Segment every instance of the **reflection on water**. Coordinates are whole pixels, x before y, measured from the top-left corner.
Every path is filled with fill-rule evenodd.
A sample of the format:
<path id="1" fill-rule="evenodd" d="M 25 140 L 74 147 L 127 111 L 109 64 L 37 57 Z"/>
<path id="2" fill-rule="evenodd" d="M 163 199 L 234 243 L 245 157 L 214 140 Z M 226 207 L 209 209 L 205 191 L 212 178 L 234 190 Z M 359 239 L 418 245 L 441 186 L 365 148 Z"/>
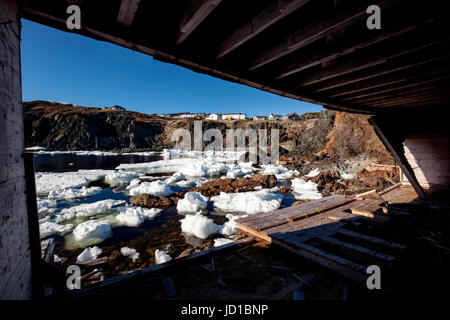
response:
<path id="1" fill-rule="evenodd" d="M 162 159 L 161 155 L 157 154 L 151 155 L 128 155 L 124 154 L 96 156 L 98 155 L 84 155 L 62 154 L 53 155 L 47 154 L 38 154 L 34 156 L 35 171 L 40 172 L 60 172 L 77 171 L 81 169 L 115 169 L 120 163 L 137 163 L 157 161 Z"/>

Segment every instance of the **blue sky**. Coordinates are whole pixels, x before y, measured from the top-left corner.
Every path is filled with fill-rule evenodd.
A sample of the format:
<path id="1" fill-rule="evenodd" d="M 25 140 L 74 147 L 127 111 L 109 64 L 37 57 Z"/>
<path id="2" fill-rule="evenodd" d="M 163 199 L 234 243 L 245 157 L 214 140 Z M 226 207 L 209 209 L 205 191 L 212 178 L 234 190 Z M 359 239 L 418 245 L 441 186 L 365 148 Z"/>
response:
<path id="1" fill-rule="evenodd" d="M 155 61 L 152 57 L 111 44 L 64 32 L 22 19 L 23 24 L 22 35 L 22 67 L 23 101 L 48 100 L 86 106 L 105 106 L 120 105 L 130 110 L 146 113 L 200 112 L 213 113 L 245 112 L 249 115 L 267 115 L 271 112 L 285 115 L 290 112 L 304 113 L 322 110 L 321 106 L 286 98 L 246 86 L 225 81 L 191 71 L 175 65 Z"/>

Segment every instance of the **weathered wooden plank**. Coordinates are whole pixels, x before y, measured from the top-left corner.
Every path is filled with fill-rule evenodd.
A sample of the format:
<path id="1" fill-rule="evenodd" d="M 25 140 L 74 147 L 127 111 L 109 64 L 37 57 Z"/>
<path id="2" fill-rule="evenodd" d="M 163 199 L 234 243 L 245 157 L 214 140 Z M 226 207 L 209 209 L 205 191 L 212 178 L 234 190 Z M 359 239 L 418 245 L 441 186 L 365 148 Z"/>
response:
<path id="1" fill-rule="evenodd" d="M 367 255 L 387 262 L 391 262 L 394 258 L 393 256 L 370 249 L 343 241 L 334 238 L 329 236 L 322 236 L 318 238 L 332 245 L 361 254 Z"/>
<path id="2" fill-rule="evenodd" d="M 345 277 L 357 282 L 361 283 L 365 282 L 367 278 L 366 267 L 338 256 L 332 254 L 309 245 L 303 243 L 299 241 L 289 241 L 290 246 L 283 241 L 281 241 L 274 239 L 273 243 L 278 246 L 282 247 L 300 256 L 312 261 Z"/>
<path id="3" fill-rule="evenodd" d="M 219 45 L 219 49 L 217 50 L 216 59 L 219 59 L 240 46 L 260 33 L 275 23 L 303 6 L 311 0 L 277 0 L 249 21 L 240 27 L 231 34 Z"/>
<path id="4" fill-rule="evenodd" d="M 371 236 L 352 231 L 345 229 L 341 229 L 337 232 L 339 233 L 346 236 L 369 242 L 391 248 L 396 249 L 402 250 L 406 248 L 406 246 L 395 242 L 387 241 L 386 240 Z"/>

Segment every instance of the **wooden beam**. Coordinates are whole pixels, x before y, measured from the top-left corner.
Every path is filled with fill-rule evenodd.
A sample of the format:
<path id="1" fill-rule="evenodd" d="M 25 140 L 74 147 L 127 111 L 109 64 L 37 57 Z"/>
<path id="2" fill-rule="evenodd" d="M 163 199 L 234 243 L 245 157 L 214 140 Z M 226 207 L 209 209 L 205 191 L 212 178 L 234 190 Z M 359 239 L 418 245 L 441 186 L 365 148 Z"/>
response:
<path id="1" fill-rule="evenodd" d="M 230 52 L 234 50 L 260 33 L 275 23 L 303 6 L 311 0 L 277 0 L 272 4 L 261 12 L 255 17 L 240 27 L 231 34 L 220 44 L 216 55 L 216 59 L 221 58 Z"/>
<path id="2" fill-rule="evenodd" d="M 216 7 L 220 4 L 221 0 L 192 0 L 189 4 L 187 10 L 183 15 L 181 19 L 178 33 L 176 41 L 176 45 L 182 44 L 191 33 L 205 20 Z"/>
<path id="3" fill-rule="evenodd" d="M 345 86 L 345 87 L 327 94 L 332 98 L 337 98 L 354 94 L 356 93 L 368 91 L 368 90 L 391 85 L 407 81 L 424 76 L 430 75 L 441 71 L 442 65 L 450 65 L 447 63 L 442 63 L 438 64 L 430 64 L 423 66 L 415 67 L 406 70 L 406 71 L 374 78 L 354 84 L 350 86 Z"/>
<path id="4" fill-rule="evenodd" d="M 403 153 L 399 153 L 394 147 L 389 140 L 384 134 L 378 125 L 374 117 L 370 117 L 368 121 L 372 126 L 374 128 L 375 132 L 385 146 L 390 152 L 399 165 L 401 169 L 413 187 L 417 194 L 421 200 L 426 200 L 426 196 L 423 189 L 419 183 L 416 178 L 413 170 L 407 161 Z"/>
<path id="5" fill-rule="evenodd" d="M 448 54 L 448 43 L 443 45 L 433 46 L 429 48 L 425 48 L 424 50 L 427 54 L 419 61 L 416 56 L 423 56 L 423 52 L 417 52 L 401 59 L 395 59 L 399 61 L 394 61 L 378 66 L 376 70 L 369 69 L 354 74 L 346 75 L 344 79 L 340 77 L 335 79 L 329 80 L 324 84 L 321 83 L 312 93 L 315 94 L 344 86 L 356 84 L 362 81 L 382 76 L 420 66 L 436 62 L 449 58 L 450 54 Z M 436 56 L 435 52 L 443 52 L 443 54 Z"/>
<path id="6" fill-rule="evenodd" d="M 118 22 L 122 24 L 126 27 L 130 27 L 133 21 L 139 5 L 141 0 L 122 0 L 121 3 L 117 19 Z"/>
<path id="7" fill-rule="evenodd" d="M 429 35 L 426 35 L 428 30 L 419 30 L 418 34 L 408 34 L 406 39 L 394 39 L 388 43 L 382 43 L 375 48 L 370 48 L 371 52 L 357 52 L 358 56 L 348 56 L 327 67 L 323 68 L 319 71 L 303 77 L 297 86 L 306 86 L 314 84 L 337 77 L 386 63 L 390 59 L 397 58 L 444 42 L 450 39 L 450 37 L 446 38 L 437 35 L 430 39 Z M 417 41 L 411 41 L 416 39 L 420 39 Z"/>
<path id="8" fill-rule="evenodd" d="M 325 18 L 321 20 L 312 22 L 306 26 L 301 28 L 280 42 L 277 43 L 256 57 L 248 69 L 251 71 L 261 67 L 290 53 L 303 47 L 319 39 L 329 35 L 337 30 L 356 22 L 367 16 L 366 10 L 367 8 L 367 3 L 364 3 L 364 5 L 360 5 L 336 15 L 333 15 L 332 18 Z M 379 5 L 382 9 L 393 4 L 398 0 L 384 0 Z"/>
<path id="9" fill-rule="evenodd" d="M 399 25 L 395 16 L 399 14 L 397 9 L 395 12 L 389 12 L 390 16 L 383 13 L 383 20 L 387 21 L 383 26 L 382 30 L 366 30 L 354 36 L 345 37 L 344 41 L 340 42 L 336 45 L 326 45 L 320 52 L 314 51 L 309 54 L 294 58 L 282 68 L 275 80 L 281 79 L 320 64 L 326 63 L 340 57 L 353 52 L 376 44 L 380 42 L 408 32 L 426 24 L 432 23 L 436 19 L 432 18 L 425 18 L 421 16 L 417 19 L 417 14 L 401 13 L 406 15 L 408 19 Z"/>

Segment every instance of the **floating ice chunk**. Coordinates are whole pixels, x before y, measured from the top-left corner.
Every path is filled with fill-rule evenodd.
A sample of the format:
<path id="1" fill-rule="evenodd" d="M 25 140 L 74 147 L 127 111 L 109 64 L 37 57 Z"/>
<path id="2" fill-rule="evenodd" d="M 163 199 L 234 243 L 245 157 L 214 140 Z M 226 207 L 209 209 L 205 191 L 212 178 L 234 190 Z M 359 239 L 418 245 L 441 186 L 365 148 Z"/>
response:
<path id="1" fill-rule="evenodd" d="M 130 183 L 126 188 L 128 190 L 132 189 L 133 188 L 138 186 L 141 182 L 141 180 L 137 178 L 138 179 L 133 179 Z"/>
<path id="2" fill-rule="evenodd" d="M 346 180 L 350 180 L 356 177 L 355 176 L 354 174 L 346 173 L 342 173 L 341 176 L 342 179 Z"/>
<path id="3" fill-rule="evenodd" d="M 208 197 L 203 196 L 201 193 L 197 192 L 187 192 L 184 197 L 184 198 L 178 201 L 177 206 L 177 210 L 180 212 L 193 212 L 193 213 L 206 209 L 207 205 Z"/>
<path id="4" fill-rule="evenodd" d="M 123 185 L 130 183 L 133 179 L 137 177 L 138 173 L 134 172 L 116 171 L 112 171 L 105 176 L 105 183 L 108 184 L 113 187 Z"/>
<path id="5" fill-rule="evenodd" d="M 295 193 L 298 193 L 294 195 L 296 199 L 303 200 L 307 199 L 311 200 L 318 199 L 322 198 L 322 196 L 320 192 L 319 192 L 317 188 L 317 184 L 311 181 L 304 182 L 306 181 L 302 180 L 304 179 L 294 178 L 291 183 Z"/>
<path id="6" fill-rule="evenodd" d="M 62 210 L 60 215 L 65 216 L 67 213 L 67 217 L 72 217 L 75 215 L 79 217 L 84 216 L 86 217 L 95 215 L 108 212 L 111 209 L 125 204 L 127 201 L 121 200 L 106 199 L 108 200 L 97 201 L 93 203 L 83 204 L 68 208 Z"/>
<path id="7" fill-rule="evenodd" d="M 67 224 L 63 225 L 53 222 L 47 221 L 40 224 L 40 235 L 41 237 L 45 237 L 45 236 L 57 233 L 63 234 L 68 232 L 73 229 L 73 225 L 71 224 Z"/>
<path id="8" fill-rule="evenodd" d="M 166 183 L 170 185 L 172 185 L 179 181 L 184 180 L 185 178 L 185 177 L 182 173 L 178 172 L 177 172 L 171 176 L 172 177 L 167 178 Z"/>
<path id="9" fill-rule="evenodd" d="M 130 195 L 134 196 L 136 195 L 145 193 L 146 194 L 150 194 L 156 196 L 168 196 L 174 192 L 171 187 L 164 182 L 165 181 L 158 180 L 157 181 L 147 182 L 143 182 L 140 184 L 136 186 L 130 188 L 129 191 Z"/>
<path id="10" fill-rule="evenodd" d="M 34 147 L 30 147 L 26 148 L 26 151 L 45 151 L 46 149 L 46 148 L 38 146 L 32 146 Z"/>
<path id="11" fill-rule="evenodd" d="M 50 199 L 72 199 L 88 197 L 93 194 L 100 192 L 102 189 L 99 187 L 94 187 L 86 188 L 85 186 L 80 189 L 66 188 L 68 189 L 55 189 L 50 191 L 48 195 L 49 200 Z"/>
<path id="12" fill-rule="evenodd" d="M 175 184 L 178 186 L 183 188 L 192 187 L 196 187 L 198 186 L 197 182 L 196 182 L 193 180 L 181 180 L 183 181 L 179 181 Z"/>
<path id="13" fill-rule="evenodd" d="M 80 170 L 76 172 L 51 173 L 45 172 L 41 172 L 35 173 L 36 185 L 36 190 L 38 195 L 47 195 L 50 191 L 58 189 L 79 188 L 86 186 L 91 182 L 100 180 L 104 178 L 112 170 Z"/>
<path id="14" fill-rule="evenodd" d="M 214 240 L 214 247 L 217 247 L 225 245 L 231 243 L 235 242 L 234 241 L 229 239 L 223 238 L 218 238 Z"/>
<path id="15" fill-rule="evenodd" d="M 288 169 L 280 165 L 281 166 L 277 166 L 270 164 L 268 165 L 261 165 L 261 174 L 268 175 L 275 175 L 277 179 L 284 180 L 291 178 L 297 172 Z"/>
<path id="16" fill-rule="evenodd" d="M 264 190 L 231 194 L 222 192 L 217 196 L 212 197 L 211 199 L 214 203 L 214 207 L 225 212 L 244 212 L 250 214 L 273 211 L 279 208 L 283 199 L 283 195 L 273 191 L 272 189 L 262 189 Z"/>
<path id="17" fill-rule="evenodd" d="M 73 234 L 76 241 L 86 240 L 90 240 L 92 242 L 100 242 L 112 236 L 112 233 L 109 221 L 105 220 L 101 221 L 95 220 L 89 220 L 80 224 L 73 230 Z"/>
<path id="18" fill-rule="evenodd" d="M 244 176 L 244 172 L 243 174 L 242 170 L 238 169 L 231 169 L 227 171 L 227 177 L 232 178 L 236 178 Z"/>
<path id="19" fill-rule="evenodd" d="M 103 250 L 96 246 L 93 247 L 87 248 L 77 257 L 76 263 L 81 263 L 97 259 L 99 255 L 101 255 Z"/>
<path id="20" fill-rule="evenodd" d="M 189 235 L 193 235 L 198 238 L 203 239 L 207 239 L 210 235 L 215 234 L 220 232 L 222 228 L 216 224 L 215 224 L 213 220 L 198 213 L 194 215 L 187 215 L 184 219 L 180 220 L 181 222 L 181 228 L 183 232 Z"/>
<path id="21" fill-rule="evenodd" d="M 168 253 L 168 252 L 157 249 L 156 248 L 155 255 L 155 264 L 162 264 L 172 260 L 172 259 Z"/>
<path id="22" fill-rule="evenodd" d="M 127 247 L 122 247 L 120 250 L 123 256 L 130 257 L 134 263 L 139 257 L 140 253 L 135 249 Z"/>
<path id="23" fill-rule="evenodd" d="M 153 218 L 163 210 L 155 208 L 148 209 L 140 207 L 128 206 L 121 209 L 120 213 L 115 218 L 120 222 L 128 226 L 138 226 L 143 223 L 145 219 L 149 219 Z"/>
<path id="24" fill-rule="evenodd" d="M 198 161 L 197 159 L 183 158 L 179 158 L 181 159 L 176 159 L 162 160 L 150 162 L 129 164 L 121 164 L 116 168 L 117 170 L 121 169 L 126 170 L 132 170 L 140 172 L 154 172 L 152 173 L 161 172 L 178 172 L 179 168 L 193 161 Z"/>
<path id="25" fill-rule="evenodd" d="M 318 168 L 315 169 L 309 172 L 306 176 L 306 177 L 311 178 L 316 177 L 320 172 Z"/>
<path id="26" fill-rule="evenodd" d="M 37 199 L 38 209 L 38 213 L 42 214 L 53 213 L 57 210 L 55 209 L 57 204 L 55 200 L 44 199 L 39 197 Z"/>
<path id="27" fill-rule="evenodd" d="M 226 172 L 226 165 L 222 163 L 218 163 L 215 161 L 211 161 L 207 159 L 203 161 L 201 160 L 190 161 L 184 166 L 179 169 L 179 171 L 186 176 L 191 177 L 217 177 Z"/>

